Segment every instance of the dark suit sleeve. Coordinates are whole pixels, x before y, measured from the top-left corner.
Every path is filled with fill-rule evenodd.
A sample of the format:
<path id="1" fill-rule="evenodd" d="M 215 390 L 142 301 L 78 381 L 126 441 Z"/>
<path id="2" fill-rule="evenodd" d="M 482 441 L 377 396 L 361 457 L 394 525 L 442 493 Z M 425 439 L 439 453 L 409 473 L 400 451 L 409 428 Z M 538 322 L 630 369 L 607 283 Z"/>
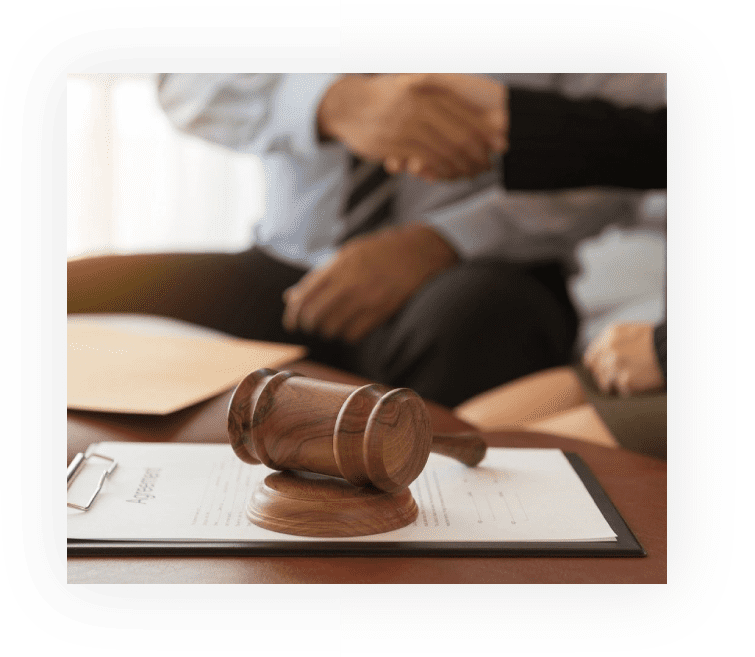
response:
<path id="1" fill-rule="evenodd" d="M 541 190 L 590 186 L 614 186 L 638 189 L 662 189 L 666 187 L 666 110 L 648 111 L 637 108 L 621 108 L 601 100 L 573 100 L 551 92 L 511 88 L 509 92 L 510 126 L 510 147 L 501 162 L 501 182 L 505 188 L 515 190 Z"/>

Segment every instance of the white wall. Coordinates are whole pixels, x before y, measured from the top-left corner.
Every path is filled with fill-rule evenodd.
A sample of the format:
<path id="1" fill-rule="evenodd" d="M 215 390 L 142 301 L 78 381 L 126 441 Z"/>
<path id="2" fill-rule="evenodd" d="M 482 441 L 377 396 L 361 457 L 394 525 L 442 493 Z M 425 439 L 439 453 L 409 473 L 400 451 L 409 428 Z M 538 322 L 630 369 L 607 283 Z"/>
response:
<path id="1" fill-rule="evenodd" d="M 154 76 L 146 74 L 69 75 L 67 88 L 68 174 L 68 202 L 67 243 L 68 256 L 107 252 L 199 251 L 207 250 L 234 251 L 248 247 L 251 242 L 251 224 L 262 215 L 264 199 L 263 176 L 259 162 L 252 156 L 238 154 L 177 132 L 170 124 L 157 103 Z"/>

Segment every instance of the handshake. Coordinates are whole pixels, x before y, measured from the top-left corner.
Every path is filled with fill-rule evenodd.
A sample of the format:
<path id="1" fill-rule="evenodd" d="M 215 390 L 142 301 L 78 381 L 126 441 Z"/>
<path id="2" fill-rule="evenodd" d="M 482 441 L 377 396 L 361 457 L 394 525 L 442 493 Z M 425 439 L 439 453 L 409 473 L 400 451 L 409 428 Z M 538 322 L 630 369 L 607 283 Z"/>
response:
<path id="1" fill-rule="evenodd" d="M 485 76 L 458 74 L 385 74 L 381 75 L 346 75 L 331 86 L 323 97 L 318 110 L 318 127 L 321 138 L 338 140 L 365 160 L 380 162 L 389 173 L 407 172 L 431 181 L 472 177 L 492 168 L 491 156 L 507 151 L 509 125 L 507 88 L 500 83 Z"/>

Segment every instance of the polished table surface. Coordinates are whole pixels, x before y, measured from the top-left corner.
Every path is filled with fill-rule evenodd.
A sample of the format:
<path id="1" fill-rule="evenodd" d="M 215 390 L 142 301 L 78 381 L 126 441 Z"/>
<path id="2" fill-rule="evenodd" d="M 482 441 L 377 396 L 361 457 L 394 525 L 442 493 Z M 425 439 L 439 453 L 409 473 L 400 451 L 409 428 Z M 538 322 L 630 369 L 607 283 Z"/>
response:
<path id="1" fill-rule="evenodd" d="M 559 557 L 555 558 L 487 557 L 186 557 L 73 557 L 68 559 L 68 583 L 75 583 L 524 583 L 666 583 L 666 462 L 620 449 L 609 449 L 584 442 L 537 433 L 513 431 L 482 434 L 489 445 L 501 447 L 552 447 L 579 454 L 591 470 L 647 553 L 647 557 Z M 68 411 L 68 460 L 94 442 L 109 441 L 192 442 L 226 442 L 226 416 L 231 391 L 168 416 L 130 415 Z M 307 361 L 300 361 L 287 368 L 316 378 L 360 385 L 362 379 Z M 434 432 L 466 431 L 469 426 L 442 407 L 428 402 Z"/>

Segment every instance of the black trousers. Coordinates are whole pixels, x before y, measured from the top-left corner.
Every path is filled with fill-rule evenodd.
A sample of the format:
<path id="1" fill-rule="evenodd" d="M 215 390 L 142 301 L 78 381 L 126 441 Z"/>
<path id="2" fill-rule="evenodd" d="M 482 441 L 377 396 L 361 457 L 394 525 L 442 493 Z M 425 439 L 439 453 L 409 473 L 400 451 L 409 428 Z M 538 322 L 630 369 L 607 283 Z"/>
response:
<path id="1" fill-rule="evenodd" d="M 560 265 L 551 263 L 528 267 L 497 261 L 465 262 L 445 271 L 425 284 L 398 313 L 355 346 L 302 334 L 289 334 L 282 329 L 283 291 L 304 276 L 305 270 L 276 260 L 258 248 L 235 254 L 162 254 L 101 257 L 68 262 L 68 312 L 136 312 L 163 315 L 210 327 L 244 338 L 303 344 L 310 349 L 310 358 L 393 387 L 409 387 L 428 399 L 451 407 L 480 392 L 535 371 L 571 362 L 578 318 L 569 299 Z"/>

